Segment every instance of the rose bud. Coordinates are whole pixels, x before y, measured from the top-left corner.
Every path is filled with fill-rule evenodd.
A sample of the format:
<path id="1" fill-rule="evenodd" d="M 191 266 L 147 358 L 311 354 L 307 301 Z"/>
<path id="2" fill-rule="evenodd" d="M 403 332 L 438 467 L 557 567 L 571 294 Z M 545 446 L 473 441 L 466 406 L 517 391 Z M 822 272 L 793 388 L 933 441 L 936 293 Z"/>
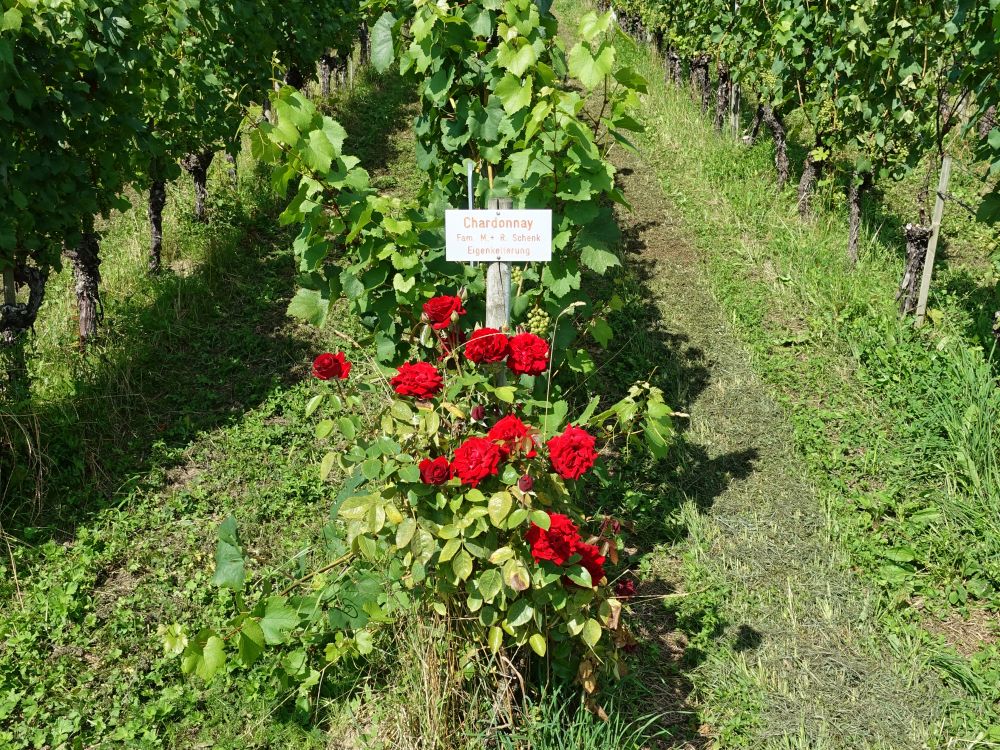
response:
<path id="1" fill-rule="evenodd" d="M 480 421 L 484 419 L 486 412 L 485 408 L 481 405 L 477 405 L 471 409 L 470 416 L 473 421 Z"/>
<path id="2" fill-rule="evenodd" d="M 526 474 L 518 480 L 518 486 L 521 491 L 526 493 L 532 491 L 534 482 L 532 477 Z"/>

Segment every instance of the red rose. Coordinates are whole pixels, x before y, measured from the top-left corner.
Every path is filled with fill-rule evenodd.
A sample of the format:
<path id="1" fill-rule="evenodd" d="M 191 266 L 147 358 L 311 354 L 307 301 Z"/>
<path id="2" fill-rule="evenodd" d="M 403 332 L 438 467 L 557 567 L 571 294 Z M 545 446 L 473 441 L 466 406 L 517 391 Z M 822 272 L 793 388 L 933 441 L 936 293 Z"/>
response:
<path id="1" fill-rule="evenodd" d="M 449 462 L 446 457 L 442 456 L 434 459 L 424 459 L 418 464 L 421 480 L 423 483 L 431 485 L 441 485 L 448 481 L 451 477 L 451 472 Z"/>
<path id="2" fill-rule="evenodd" d="M 545 340 L 531 333 L 523 333 L 510 338 L 509 345 L 508 368 L 515 374 L 537 375 L 547 371 L 549 360 L 549 345 Z"/>
<path id="3" fill-rule="evenodd" d="M 465 346 L 465 356 L 474 363 L 490 363 L 502 361 L 508 354 L 508 338 L 496 328 L 480 328 L 473 332 Z"/>
<path id="4" fill-rule="evenodd" d="M 316 357 L 313 363 L 312 372 L 313 376 L 321 380 L 340 379 L 342 380 L 347 378 L 353 364 L 346 360 L 344 352 L 339 352 L 335 355 L 331 353 L 327 352 Z"/>
<path id="5" fill-rule="evenodd" d="M 635 581 L 631 579 L 619 581 L 615 588 L 615 594 L 618 598 L 625 599 L 633 597 L 636 593 L 637 590 Z"/>
<path id="6" fill-rule="evenodd" d="M 442 296 L 432 298 L 423 304 L 423 311 L 428 321 L 435 330 L 442 330 L 448 328 L 457 317 L 465 314 L 461 298 L 456 296 Z"/>
<path id="7" fill-rule="evenodd" d="M 562 434 L 551 438 L 547 443 L 551 463 L 554 470 L 564 479 L 577 479 L 593 466 L 598 455 L 594 449 L 595 438 L 582 429 L 569 425 Z"/>
<path id="8" fill-rule="evenodd" d="M 470 437 L 457 448 L 451 464 L 452 475 L 459 477 L 462 483 L 475 487 L 485 478 L 497 474 L 501 456 L 498 446 L 489 439 L 478 437 Z"/>
<path id="9" fill-rule="evenodd" d="M 514 452 L 524 452 L 529 459 L 535 456 L 534 443 L 528 427 L 517 416 L 509 415 L 499 420 L 487 433 L 487 437 L 497 443 L 502 455 L 506 459 Z"/>
<path id="10" fill-rule="evenodd" d="M 411 396 L 421 399 L 430 399 L 440 391 L 443 385 L 443 380 L 439 371 L 431 364 L 424 362 L 405 363 L 398 368 L 398 374 L 391 379 L 390 383 L 397 394 L 404 396 Z"/>
<path id="11" fill-rule="evenodd" d="M 481 405 L 476 405 L 471 409 L 470 414 L 470 418 L 474 421 L 480 421 L 484 419 L 486 412 L 485 408 Z"/>
<path id="12" fill-rule="evenodd" d="M 519 478 L 518 482 L 518 486 L 521 491 L 525 493 L 531 492 L 533 489 L 534 481 L 531 476 L 526 474 Z"/>
<path id="13" fill-rule="evenodd" d="M 550 526 L 547 531 L 532 523 L 525 536 L 535 561 L 549 560 L 561 566 L 578 551 L 577 547 L 581 543 L 579 531 L 571 519 L 562 514 L 549 514 Z"/>
<path id="14" fill-rule="evenodd" d="M 603 565 L 605 557 L 601 555 L 598 549 L 595 545 L 580 543 L 575 551 L 581 558 L 579 564 L 587 570 L 590 574 L 592 583 L 596 586 L 605 576 Z"/>

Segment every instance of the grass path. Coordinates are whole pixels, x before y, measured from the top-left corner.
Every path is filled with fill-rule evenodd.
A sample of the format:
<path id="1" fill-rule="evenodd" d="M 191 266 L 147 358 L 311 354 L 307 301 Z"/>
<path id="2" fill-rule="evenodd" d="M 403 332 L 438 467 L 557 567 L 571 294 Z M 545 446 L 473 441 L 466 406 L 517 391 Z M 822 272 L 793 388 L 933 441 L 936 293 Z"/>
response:
<path id="1" fill-rule="evenodd" d="M 723 591 L 721 613 L 726 628 L 692 676 L 706 732 L 723 747 L 868 748 L 916 748 L 927 746 L 941 721 L 944 689 L 919 658 L 913 644 L 885 638 L 878 628 L 877 597 L 849 571 L 846 556 L 832 540 L 823 498 L 807 477 L 787 415 L 755 373 L 753 363 L 712 292 L 704 258 L 721 249 L 696 247 L 693 228 L 680 224 L 674 200 L 706 200 L 706 195 L 666 194 L 662 177 L 685 168 L 677 139 L 704 137 L 705 127 L 689 128 L 693 108 L 680 93 L 666 90 L 661 69 L 651 55 L 620 36 L 619 57 L 651 81 L 643 115 L 653 126 L 639 142 L 639 153 L 615 152 L 623 187 L 635 210 L 621 214 L 629 265 L 641 276 L 660 314 L 666 340 L 675 342 L 675 372 L 681 373 L 674 406 L 691 414 L 686 436 L 695 464 L 686 468 L 681 489 L 696 511 L 689 514 L 689 539 L 681 544 L 698 575 Z M 586 9 L 563 2 L 560 16 L 568 29 Z M 703 208 L 711 221 L 727 220 L 722 201 Z"/>
<path id="2" fill-rule="evenodd" d="M 784 747 L 787 738 L 794 747 L 923 747 L 934 716 L 927 710 L 936 700 L 934 685 L 920 680 L 916 654 L 892 653 L 874 628 L 876 602 L 861 582 L 848 572 L 845 557 L 830 539 L 823 502 L 805 476 L 793 446 L 792 430 L 784 413 L 754 373 L 750 359 L 730 329 L 720 307 L 711 294 L 693 248 L 671 220 L 669 206 L 655 176 L 654 142 L 646 141 L 639 156 L 621 154 L 617 162 L 626 174 L 622 183 L 635 212 L 621 216 L 632 263 L 646 268 L 648 286 L 661 312 L 664 329 L 685 342 L 685 356 L 698 358 L 707 370 L 707 378 L 677 385 L 681 399 L 676 406 L 692 415 L 686 439 L 704 454 L 711 472 L 691 472 L 683 491 L 699 508 L 690 531 L 690 551 L 711 580 L 728 591 L 722 611 L 728 648 L 718 649 L 700 668 L 694 682 L 705 698 L 705 717 L 721 739 L 756 747 Z M 720 473 L 730 479 L 717 495 Z"/>

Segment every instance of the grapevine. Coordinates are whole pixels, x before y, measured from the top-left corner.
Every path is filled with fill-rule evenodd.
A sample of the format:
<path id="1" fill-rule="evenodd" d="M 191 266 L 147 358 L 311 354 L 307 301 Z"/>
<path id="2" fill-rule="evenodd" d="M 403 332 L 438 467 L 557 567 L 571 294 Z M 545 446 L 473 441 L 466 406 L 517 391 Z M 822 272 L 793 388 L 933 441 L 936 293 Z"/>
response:
<path id="1" fill-rule="evenodd" d="M 1000 47 L 1000 2 L 975 3 L 965 0 L 952 7 L 873 2 L 864 6 L 784 0 L 734 4 L 717 0 L 618 0 L 612 3 L 625 29 L 641 38 L 646 34 L 658 40 L 670 78 L 679 82 L 682 61 L 695 71 L 707 55 L 726 76 L 759 101 L 758 115 L 774 134 L 779 187 L 789 178 L 784 121 L 793 109 L 802 112 L 815 138 L 807 153 L 799 190 L 800 211 L 808 214 L 811 189 L 821 171 L 834 169 L 833 153 L 846 156 L 852 209 L 849 254 L 856 258 L 860 195 L 881 179 L 900 179 L 927 157 L 940 158 L 946 137 L 960 125 L 959 109 L 971 115 L 965 127 L 970 132 L 980 119 L 988 124 L 980 129 L 979 154 L 990 166 L 986 178 L 994 183 L 980 207 L 979 218 L 990 221 L 1000 216 L 997 180 L 1000 175 L 1000 131 L 986 119 L 1000 96 L 1000 75 L 996 63 Z"/>

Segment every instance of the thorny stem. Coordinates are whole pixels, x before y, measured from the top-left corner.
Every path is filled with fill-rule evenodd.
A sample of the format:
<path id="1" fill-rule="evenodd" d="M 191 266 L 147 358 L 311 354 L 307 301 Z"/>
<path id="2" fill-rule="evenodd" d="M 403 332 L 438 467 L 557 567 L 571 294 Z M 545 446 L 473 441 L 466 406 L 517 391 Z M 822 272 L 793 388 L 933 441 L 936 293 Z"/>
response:
<path id="1" fill-rule="evenodd" d="M 388 392 L 391 393 L 392 389 L 387 379 L 376 361 L 368 354 L 367 349 L 350 336 L 335 329 L 328 329 L 335 335 L 348 342 L 362 352 L 372 365 L 375 371 L 379 376 L 384 384 Z"/>
<path id="2" fill-rule="evenodd" d="M 552 367 L 555 338 L 559 321 L 565 313 L 583 304 L 581 300 L 568 306 L 560 312 L 553 324 L 551 338 L 548 366 L 546 374 L 547 379 L 546 386 L 546 402 L 547 408 L 543 425 L 544 436 L 548 438 L 548 420 L 551 409 L 551 404 L 550 397 L 552 377 Z"/>
<path id="3" fill-rule="evenodd" d="M 317 570 L 311 572 L 305 576 L 295 580 L 275 596 L 283 597 L 286 596 L 298 587 L 319 575 L 327 572 L 347 561 L 354 556 L 354 552 L 346 554 Z M 233 636 L 242 631 L 242 626 L 234 628 L 221 637 L 224 640 L 228 640 Z"/>
<path id="4" fill-rule="evenodd" d="M 344 555 L 319 569 L 311 572 L 305 576 L 294 581 L 279 593 L 278 596 L 286 596 L 292 591 L 317 576 L 327 572 L 347 561 L 354 556 L 353 552 Z"/>

